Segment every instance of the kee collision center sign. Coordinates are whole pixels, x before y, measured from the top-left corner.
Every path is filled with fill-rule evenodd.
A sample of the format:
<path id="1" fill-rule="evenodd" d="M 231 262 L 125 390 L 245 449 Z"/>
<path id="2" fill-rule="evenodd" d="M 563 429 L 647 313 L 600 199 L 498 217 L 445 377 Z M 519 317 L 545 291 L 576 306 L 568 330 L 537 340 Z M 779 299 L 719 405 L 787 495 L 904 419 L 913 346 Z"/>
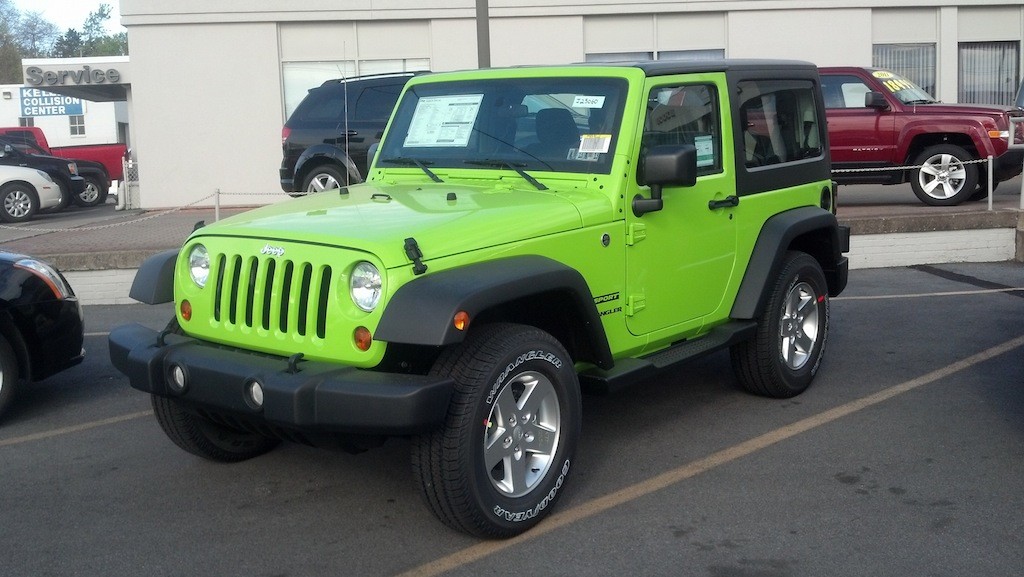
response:
<path id="1" fill-rule="evenodd" d="M 21 87 L 21 102 L 20 109 L 22 117 L 70 115 L 83 115 L 83 107 L 81 99 L 53 93 L 36 88 L 29 88 Z"/>

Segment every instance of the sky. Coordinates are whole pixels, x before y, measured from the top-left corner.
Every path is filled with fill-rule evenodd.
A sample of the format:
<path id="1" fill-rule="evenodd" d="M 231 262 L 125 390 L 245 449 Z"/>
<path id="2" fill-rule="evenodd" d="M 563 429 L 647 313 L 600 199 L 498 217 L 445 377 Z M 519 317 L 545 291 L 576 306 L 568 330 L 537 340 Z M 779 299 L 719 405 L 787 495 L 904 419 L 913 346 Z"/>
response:
<path id="1" fill-rule="evenodd" d="M 116 33 L 125 31 L 120 25 L 119 0 L 14 0 L 14 5 L 22 12 L 34 11 L 42 13 L 43 17 L 57 26 L 62 34 L 69 28 L 74 28 L 80 32 L 83 30 L 83 26 L 90 13 L 96 11 L 101 3 L 109 4 L 112 9 L 110 19 L 106 22 L 109 33 Z"/>

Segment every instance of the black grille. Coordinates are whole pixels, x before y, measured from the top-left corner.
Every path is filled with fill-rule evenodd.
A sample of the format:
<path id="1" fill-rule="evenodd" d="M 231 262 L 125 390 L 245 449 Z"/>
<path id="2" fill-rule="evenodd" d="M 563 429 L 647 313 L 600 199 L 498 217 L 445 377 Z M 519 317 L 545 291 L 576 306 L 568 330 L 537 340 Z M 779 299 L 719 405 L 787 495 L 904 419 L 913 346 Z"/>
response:
<path id="1" fill-rule="evenodd" d="M 223 255 L 216 257 L 216 301 L 214 305 L 214 317 L 219 323 L 311 337 L 326 338 L 327 315 L 332 273 L 330 266 L 317 266 L 310 263 L 261 256 Z"/>

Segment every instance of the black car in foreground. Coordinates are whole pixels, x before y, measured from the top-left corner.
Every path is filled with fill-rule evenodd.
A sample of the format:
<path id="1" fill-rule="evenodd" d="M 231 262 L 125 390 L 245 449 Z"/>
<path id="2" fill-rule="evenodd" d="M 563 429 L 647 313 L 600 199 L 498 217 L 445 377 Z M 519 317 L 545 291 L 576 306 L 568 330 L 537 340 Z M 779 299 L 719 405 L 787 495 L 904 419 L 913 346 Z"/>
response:
<path id="1" fill-rule="evenodd" d="M 44 261 L 24 255 L 0 251 L 0 419 L 20 387 L 27 383 L 38 381 L 79 363 L 84 359 L 84 325 L 83 310 L 71 286 L 57 269 Z"/>
<path id="2" fill-rule="evenodd" d="M 286 122 L 282 130 L 283 161 L 280 170 L 281 188 L 294 196 L 336 188 L 364 180 L 370 160 L 369 151 L 374 144 L 378 143 L 400 93 L 407 81 L 417 73 L 409 72 L 366 76 L 325 81 L 322 85 L 311 89 Z"/>

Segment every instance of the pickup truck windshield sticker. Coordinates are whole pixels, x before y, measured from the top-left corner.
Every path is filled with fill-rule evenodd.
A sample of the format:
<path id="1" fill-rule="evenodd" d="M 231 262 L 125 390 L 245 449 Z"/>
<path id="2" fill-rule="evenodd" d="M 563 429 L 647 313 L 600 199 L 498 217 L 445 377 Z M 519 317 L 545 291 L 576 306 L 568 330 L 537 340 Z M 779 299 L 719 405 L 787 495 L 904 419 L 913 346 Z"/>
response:
<path id="1" fill-rule="evenodd" d="M 404 147 L 464 147 L 468 144 L 480 107 L 483 94 L 462 95 L 423 97 L 418 102 L 404 142 Z"/>
<path id="2" fill-rule="evenodd" d="M 605 100 L 605 96 L 594 96 L 576 95 L 571 106 L 574 108 L 597 109 L 603 108 Z"/>

